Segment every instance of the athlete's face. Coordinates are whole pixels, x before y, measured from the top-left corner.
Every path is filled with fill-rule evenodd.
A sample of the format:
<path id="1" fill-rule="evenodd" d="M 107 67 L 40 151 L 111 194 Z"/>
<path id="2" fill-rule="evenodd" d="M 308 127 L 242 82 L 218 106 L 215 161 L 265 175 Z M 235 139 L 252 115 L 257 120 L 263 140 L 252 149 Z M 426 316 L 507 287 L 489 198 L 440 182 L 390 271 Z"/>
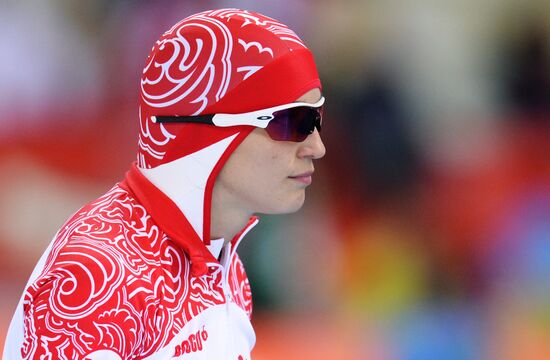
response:
<path id="1" fill-rule="evenodd" d="M 325 153 L 325 148 L 317 129 L 302 142 L 275 141 L 271 139 L 264 129 L 255 128 L 237 148 L 225 164 L 217 178 L 213 196 L 228 209 L 232 209 L 254 213 L 261 213 L 270 214 L 295 212 L 303 205 L 305 198 L 305 189 L 311 182 L 314 169 L 313 160 L 323 157 Z M 320 99 L 321 93 L 319 89 L 313 89 L 296 100 L 302 102 L 315 103 Z"/>

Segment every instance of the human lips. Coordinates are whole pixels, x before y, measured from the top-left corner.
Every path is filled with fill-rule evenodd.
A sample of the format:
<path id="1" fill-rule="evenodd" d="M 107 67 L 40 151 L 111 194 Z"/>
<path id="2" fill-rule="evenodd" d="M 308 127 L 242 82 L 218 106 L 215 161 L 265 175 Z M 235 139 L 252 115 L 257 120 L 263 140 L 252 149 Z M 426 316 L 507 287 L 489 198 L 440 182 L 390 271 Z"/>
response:
<path id="1" fill-rule="evenodd" d="M 309 171 L 297 175 L 289 176 L 289 178 L 293 179 L 302 183 L 308 185 L 312 183 L 312 177 L 313 171 Z"/>

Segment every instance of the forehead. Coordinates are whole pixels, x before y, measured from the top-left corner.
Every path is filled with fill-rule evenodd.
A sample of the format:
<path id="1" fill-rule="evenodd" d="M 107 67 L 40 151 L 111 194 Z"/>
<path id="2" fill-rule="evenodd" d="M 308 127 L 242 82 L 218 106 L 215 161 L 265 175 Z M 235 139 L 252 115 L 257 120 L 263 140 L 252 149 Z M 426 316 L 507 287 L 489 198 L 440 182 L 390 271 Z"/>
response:
<path id="1" fill-rule="evenodd" d="M 321 92 L 319 88 L 315 88 L 310 90 L 297 99 L 296 102 L 303 102 L 315 104 L 321 97 Z"/>

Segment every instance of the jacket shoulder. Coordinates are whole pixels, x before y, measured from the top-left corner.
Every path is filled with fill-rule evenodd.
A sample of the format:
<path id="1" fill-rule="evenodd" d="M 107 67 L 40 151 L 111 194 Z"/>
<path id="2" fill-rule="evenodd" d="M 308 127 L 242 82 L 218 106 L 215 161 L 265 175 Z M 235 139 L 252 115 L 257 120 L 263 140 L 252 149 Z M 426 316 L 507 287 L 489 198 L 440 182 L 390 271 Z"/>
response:
<path id="1" fill-rule="evenodd" d="M 23 356 L 29 358 L 37 358 L 45 354 L 53 354 L 55 358 L 81 358 L 92 352 L 100 350 L 110 351 L 122 358 L 138 353 L 144 336 L 148 330 L 148 321 L 155 318 L 155 301 L 160 298 L 155 286 L 160 276 L 158 265 L 160 261 L 153 245 L 161 234 L 143 208 L 133 200 L 125 190 L 116 186 L 106 194 L 80 209 L 60 230 L 57 234 L 43 269 L 38 277 L 28 286 L 23 299 L 24 333 Z"/>

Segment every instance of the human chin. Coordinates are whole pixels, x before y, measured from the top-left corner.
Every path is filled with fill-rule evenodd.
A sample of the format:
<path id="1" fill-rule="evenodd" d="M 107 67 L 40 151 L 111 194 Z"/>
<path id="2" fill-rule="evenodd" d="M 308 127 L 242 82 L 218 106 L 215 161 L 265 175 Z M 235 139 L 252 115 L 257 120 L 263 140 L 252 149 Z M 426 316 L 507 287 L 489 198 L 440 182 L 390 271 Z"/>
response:
<path id="1" fill-rule="evenodd" d="M 290 194 L 286 197 L 277 201 L 269 205 L 269 210 L 262 212 L 268 214 L 289 214 L 297 212 L 303 205 L 305 201 L 305 190 L 301 189 L 296 192 L 292 194 Z"/>

